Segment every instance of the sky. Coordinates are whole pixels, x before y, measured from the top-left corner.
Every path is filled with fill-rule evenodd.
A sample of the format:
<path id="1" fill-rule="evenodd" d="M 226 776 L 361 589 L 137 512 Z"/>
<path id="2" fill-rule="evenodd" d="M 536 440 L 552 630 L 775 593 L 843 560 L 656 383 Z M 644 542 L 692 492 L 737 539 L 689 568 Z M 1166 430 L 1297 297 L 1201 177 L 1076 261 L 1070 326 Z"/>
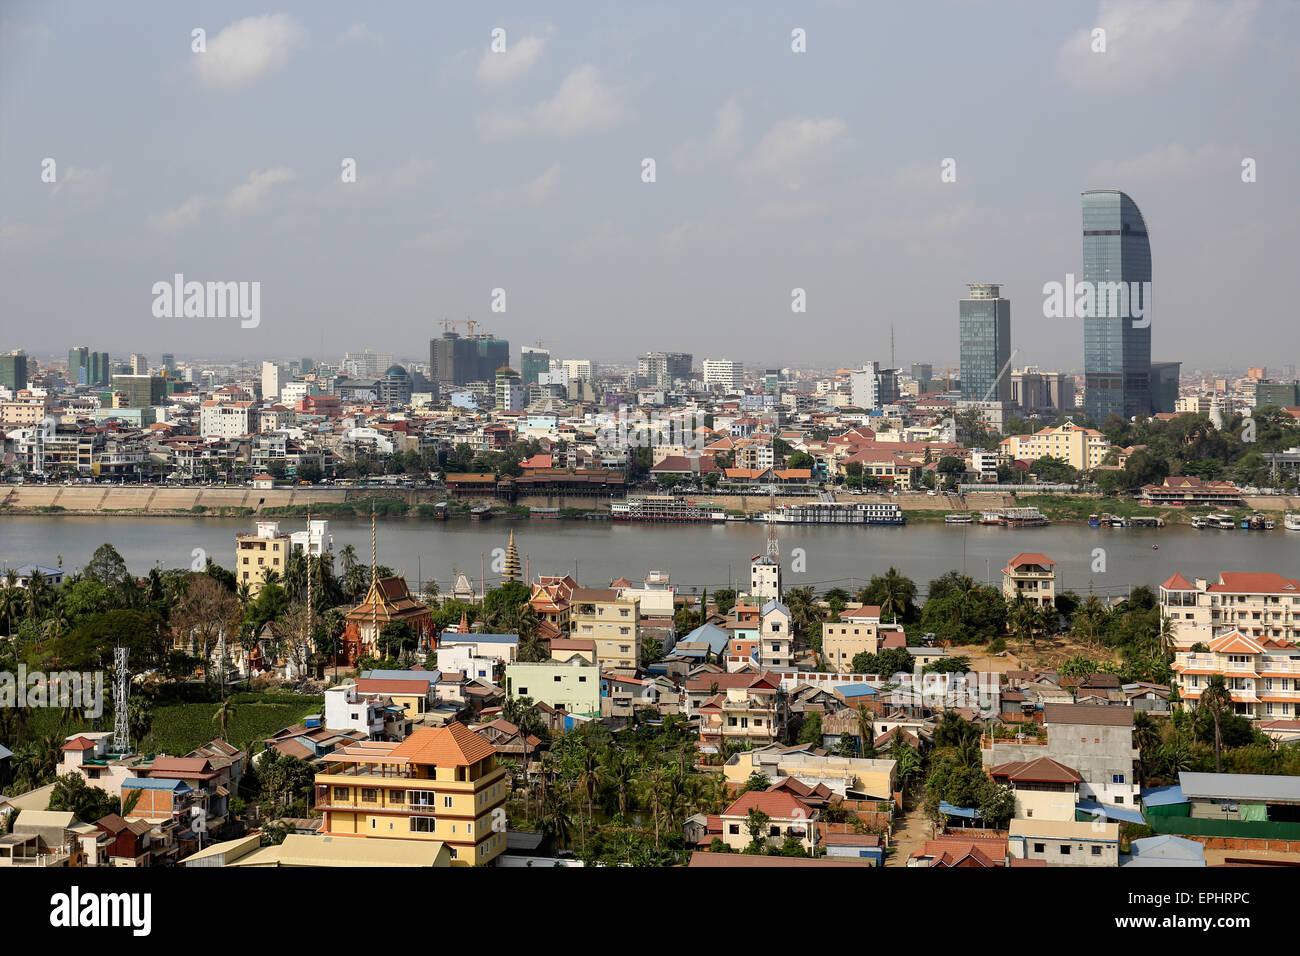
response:
<path id="1" fill-rule="evenodd" d="M 331 360 L 366 347 L 422 360 L 443 319 L 473 319 L 518 347 L 540 342 L 557 356 L 623 363 L 650 349 L 766 366 L 844 367 L 889 360 L 892 325 L 897 363 L 958 364 L 958 304 L 970 282 L 997 282 L 1011 302 L 1015 363 L 1076 370 L 1083 362 L 1080 320 L 1043 318 L 1043 285 L 1081 272 L 1081 191 L 1118 187 L 1138 203 L 1151 233 L 1154 297 L 1152 357 L 1196 368 L 1300 363 L 1300 338 L 1290 286 L 1300 235 L 1300 124 L 1296 123 L 1300 5 L 1278 2 L 1028 2 L 507 4 L 341 3 L 8 2 L 0 6 L 0 349 L 59 355 L 78 344 L 119 354 Z M 156 317 L 153 286 L 179 273 L 191 282 L 260 282 L 260 320 Z M 793 290 L 803 289 L 806 312 L 792 312 Z"/>

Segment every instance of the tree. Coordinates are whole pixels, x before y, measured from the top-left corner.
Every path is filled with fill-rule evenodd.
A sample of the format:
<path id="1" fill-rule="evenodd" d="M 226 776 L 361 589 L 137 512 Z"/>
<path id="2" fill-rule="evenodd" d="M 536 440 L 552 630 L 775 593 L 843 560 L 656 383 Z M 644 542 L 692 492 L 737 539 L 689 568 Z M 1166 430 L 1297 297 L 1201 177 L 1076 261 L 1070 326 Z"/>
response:
<path id="1" fill-rule="evenodd" d="M 1210 676 L 1198 702 L 1198 710 L 1208 712 L 1213 722 L 1216 773 L 1222 772 L 1221 754 L 1222 750 L 1222 714 L 1225 709 L 1230 709 L 1232 705 L 1232 697 L 1221 674 L 1215 674 Z"/>
<path id="2" fill-rule="evenodd" d="M 111 544 L 106 543 L 99 546 L 94 552 L 90 561 L 82 571 L 82 577 L 94 580 L 106 586 L 116 588 L 122 584 L 123 579 L 129 579 L 129 574 L 124 560 L 120 554 Z"/>
<path id="3" fill-rule="evenodd" d="M 881 606 L 881 620 L 889 619 L 895 621 L 901 619 L 903 623 L 910 623 L 915 620 L 917 612 L 916 603 L 917 587 L 914 581 L 900 573 L 897 569 L 891 566 L 884 575 L 875 575 L 859 593 L 858 598 L 865 604 Z"/>
<path id="4" fill-rule="evenodd" d="M 221 739 L 228 739 L 228 724 L 235 717 L 237 710 L 233 698 L 228 696 L 220 702 L 213 715 L 212 720 L 220 724 L 221 734 Z"/>
<path id="5" fill-rule="evenodd" d="M 768 827 L 771 817 L 756 807 L 751 807 L 748 811 L 745 825 L 752 841 L 745 851 L 747 853 L 762 854 L 766 851 Z"/>
<path id="6" fill-rule="evenodd" d="M 103 817 L 120 811 L 120 800 L 112 796 L 102 788 L 89 786 L 83 777 L 78 774 L 68 773 L 57 778 L 50 793 L 48 809 L 53 811 L 72 812 L 82 823 L 93 824 Z"/>

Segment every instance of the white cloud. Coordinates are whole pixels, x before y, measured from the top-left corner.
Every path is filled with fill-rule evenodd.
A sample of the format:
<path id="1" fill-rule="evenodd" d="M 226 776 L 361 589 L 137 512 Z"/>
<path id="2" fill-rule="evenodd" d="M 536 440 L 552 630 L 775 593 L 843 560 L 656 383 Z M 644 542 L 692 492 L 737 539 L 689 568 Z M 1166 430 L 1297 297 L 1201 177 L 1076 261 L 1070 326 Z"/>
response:
<path id="1" fill-rule="evenodd" d="M 832 144 L 846 129 L 845 121 L 835 117 L 780 121 L 762 139 L 744 163 L 744 171 L 752 176 L 768 177 L 781 180 L 792 190 L 800 189 L 803 176 L 811 166 L 823 160 Z"/>
<path id="2" fill-rule="evenodd" d="M 1241 150 L 1219 145 L 1206 145 L 1192 151 L 1179 144 L 1167 144 L 1128 160 L 1107 160 L 1094 164 L 1089 170 L 1090 181 L 1103 188 L 1102 184 L 1116 185 L 1137 181 L 1166 180 L 1190 180 L 1217 174 L 1235 179 L 1239 176 L 1241 162 L 1245 154 Z"/>
<path id="3" fill-rule="evenodd" d="M 180 205 L 150 219 L 151 225 L 157 229 L 168 232 L 186 228 L 194 224 L 198 219 L 203 209 L 210 205 L 210 201 L 200 196 L 195 195 Z"/>
<path id="4" fill-rule="evenodd" d="M 1060 70 L 1071 85 L 1087 89 L 1116 91 L 1164 80 L 1186 70 L 1201 72 L 1232 57 L 1249 38 L 1258 6 L 1257 0 L 1235 0 L 1219 3 L 1196 3 L 1191 0 L 1102 0 L 1092 23 L 1072 35 L 1062 46 L 1058 58 Z M 1097 28 L 1105 29 L 1106 52 L 1093 52 L 1092 30 Z"/>
<path id="5" fill-rule="evenodd" d="M 297 179 L 295 171 L 288 168 L 274 168 L 263 171 L 253 171 L 246 182 L 234 188 L 226 197 L 224 203 L 227 213 L 240 214 L 257 210 L 271 187 Z"/>
<path id="6" fill-rule="evenodd" d="M 530 201 L 535 204 L 543 203 L 548 198 L 554 187 L 559 173 L 559 166 L 553 166 L 527 185 L 526 192 Z"/>
<path id="7" fill-rule="evenodd" d="M 85 204 L 92 204 L 104 200 L 108 194 L 108 171 L 107 167 L 92 170 L 73 166 L 69 166 L 59 172 L 57 181 L 50 187 L 50 196 L 57 196 L 66 190 L 68 200 Z"/>
<path id="8" fill-rule="evenodd" d="M 279 70 L 286 64 L 291 50 L 305 39 L 305 31 L 287 13 L 246 18 L 235 22 L 208 40 L 206 53 L 191 53 L 195 72 L 201 82 L 210 87 L 237 87 L 250 82 L 262 75 Z"/>
<path id="9" fill-rule="evenodd" d="M 625 115 L 625 109 L 620 92 L 602 83 L 599 71 L 593 66 L 584 66 L 573 71 L 566 77 L 553 97 L 538 104 L 524 114 L 495 114 L 480 118 L 480 130 L 486 137 L 498 139 L 529 134 L 562 136 L 577 135 L 611 127 L 621 122 Z"/>
<path id="10" fill-rule="evenodd" d="M 714 129 L 705 142 L 701 143 L 692 136 L 673 153 L 672 160 L 675 166 L 684 170 L 697 170 L 708 164 L 729 158 L 737 153 L 742 144 L 743 114 L 734 97 L 728 99 L 717 111 Z"/>
<path id="11" fill-rule="evenodd" d="M 507 46 L 505 52 L 494 52 L 490 49 L 485 52 L 479 62 L 476 72 L 477 81 L 484 86 L 499 87 L 508 85 L 527 73 L 537 61 L 541 55 L 549 38 L 549 29 L 546 35 L 528 36 L 513 42 L 507 38 Z"/>

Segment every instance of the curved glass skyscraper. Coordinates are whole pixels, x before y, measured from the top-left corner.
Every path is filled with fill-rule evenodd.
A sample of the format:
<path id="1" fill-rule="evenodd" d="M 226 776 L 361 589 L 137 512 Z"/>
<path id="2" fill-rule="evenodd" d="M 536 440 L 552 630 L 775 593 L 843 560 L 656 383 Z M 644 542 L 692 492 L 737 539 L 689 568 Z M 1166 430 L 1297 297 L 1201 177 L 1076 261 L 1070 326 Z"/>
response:
<path id="1" fill-rule="evenodd" d="M 1110 414 L 1126 417 L 1151 414 L 1150 308 L 1151 256 L 1146 223 L 1132 198 L 1116 189 L 1089 190 L 1082 193 L 1083 246 L 1083 278 L 1095 291 L 1094 308 L 1084 318 L 1085 413 L 1095 424 L 1102 425 Z"/>

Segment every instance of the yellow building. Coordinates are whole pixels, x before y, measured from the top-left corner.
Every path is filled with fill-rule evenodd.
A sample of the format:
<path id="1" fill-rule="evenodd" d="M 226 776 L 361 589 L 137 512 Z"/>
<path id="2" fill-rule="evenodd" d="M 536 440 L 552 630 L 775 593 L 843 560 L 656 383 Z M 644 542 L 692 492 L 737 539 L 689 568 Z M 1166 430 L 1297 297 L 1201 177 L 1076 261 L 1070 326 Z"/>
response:
<path id="1" fill-rule="evenodd" d="M 852 659 L 860 653 L 876 654 L 879 650 L 879 631 L 881 608 L 875 605 L 864 605 L 860 607 L 842 611 L 839 622 L 825 622 L 822 626 L 822 653 L 828 669 L 843 674 L 852 673 Z"/>
<path id="2" fill-rule="evenodd" d="M 1000 442 L 999 449 L 1014 459 L 1033 461 L 1043 457 L 1054 457 L 1062 460 L 1080 471 L 1089 470 L 1101 465 L 1111 446 L 1108 440 L 1100 431 L 1084 428 L 1068 420 L 1062 425 L 1055 428 L 1045 428 L 1031 435 L 1018 435 L 1009 437 Z"/>
<path id="3" fill-rule="evenodd" d="M 256 533 L 237 535 L 236 552 L 236 579 L 238 583 L 248 583 L 252 596 L 257 596 L 268 572 L 273 571 L 283 578 L 288 554 L 291 549 L 292 540 L 290 535 L 279 531 L 277 521 L 258 521 Z"/>
<path id="4" fill-rule="evenodd" d="M 1041 553 L 1025 552 L 1012 557 L 1003 569 L 1002 594 L 1009 602 L 1023 597 L 1031 603 L 1052 608 L 1055 603 L 1055 562 Z"/>
<path id="5" fill-rule="evenodd" d="M 439 841 L 447 846 L 453 866 L 489 864 L 506 849 L 506 771 L 497 765 L 495 748 L 460 722 L 441 728 L 420 728 L 403 742 L 362 741 L 327 755 L 323 760 L 324 770 L 316 776 L 316 806 L 324 814 L 322 836 Z"/>
<path id="6" fill-rule="evenodd" d="M 615 589 L 589 589 L 577 588 L 572 593 L 571 638 L 595 641 L 596 662 L 603 669 L 625 668 L 634 669 L 639 666 L 639 601 L 635 599 L 621 599 Z"/>

